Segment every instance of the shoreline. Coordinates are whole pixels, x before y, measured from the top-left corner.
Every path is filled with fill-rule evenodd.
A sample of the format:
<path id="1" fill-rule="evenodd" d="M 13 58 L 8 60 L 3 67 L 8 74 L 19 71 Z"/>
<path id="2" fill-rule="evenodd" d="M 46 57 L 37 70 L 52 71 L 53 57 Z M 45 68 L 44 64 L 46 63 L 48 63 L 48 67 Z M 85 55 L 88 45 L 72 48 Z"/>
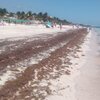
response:
<path id="1" fill-rule="evenodd" d="M 94 30 L 92 30 L 91 33 L 91 37 L 89 39 L 90 43 L 88 44 L 88 48 L 89 48 L 86 54 L 86 60 L 85 62 L 80 69 L 79 68 L 80 73 L 75 80 L 75 84 L 76 96 L 76 100 L 99 100 L 100 98 L 100 94 L 99 90 L 100 90 L 99 86 L 100 82 L 100 76 L 99 78 L 100 72 L 100 67 L 99 69 L 100 64 L 99 59 L 100 59 L 100 55 L 98 58 L 98 50 L 99 44 L 98 46 L 97 39 L 98 37 Z"/>

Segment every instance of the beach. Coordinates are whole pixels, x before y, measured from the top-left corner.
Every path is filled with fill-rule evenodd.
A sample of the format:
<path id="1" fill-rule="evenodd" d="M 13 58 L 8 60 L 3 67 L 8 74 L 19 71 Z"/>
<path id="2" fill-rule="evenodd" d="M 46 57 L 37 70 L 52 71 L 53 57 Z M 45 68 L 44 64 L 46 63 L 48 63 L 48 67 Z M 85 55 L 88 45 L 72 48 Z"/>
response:
<path id="1" fill-rule="evenodd" d="M 84 64 L 80 69 L 80 73 L 77 77 L 76 79 L 76 83 L 75 88 L 76 86 L 76 92 L 77 90 L 76 95 L 77 99 L 75 100 L 99 100 L 100 98 L 100 85 L 99 87 L 100 83 L 100 51 L 99 53 L 100 45 L 100 33 L 99 28 L 97 32 L 96 30 L 98 29 L 94 29 L 91 31 L 91 35 L 88 39 L 89 43 L 88 44 L 88 48 L 87 53 L 85 53 L 86 58 L 86 62 Z"/>
<path id="2" fill-rule="evenodd" d="M 0 29 L 0 96 L 1 100 L 56 100 L 82 100 L 84 97 L 84 100 L 95 100 L 99 100 L 99 71 L 99 67 L 100 63 L 99 62 L 98 49 L 95 49 L 98 47 L 99 43 L 96 42 L 97 38 L 97 34 L 92 34 L 95 32 L 93 31 L 88 31 L 87 28 L 81 28 L 83 27 L 73 29 L 73 27 L 71 26 L 65 26 L 60 30 L 58 27 L 53 29 L 54 28 L 46 28 L 42 25 L 35 26 L 19 25 L 11 25 L 9 26 L 1 26 Z M 93 93 L 98 95 L 94 95 L 94 98 L 98 98 L 97 99 L 93 99 Z M 93 84 L 91 83 L 89 82 L 93 82 Z M 91 87 L 93 87 L 92 89 L 91 91 Z"/>
<path id="3" fill-rule="evenodd" d="M 54 28 L 46 28 L 46 26 L 41 24 L 37 25 L 39 24 L 33 25 L 26 25 L 22 24 L 24 25 L 18 24 L 6 24 L 8 25 L 0 26 L 0 39 L 10 38 L 14 38 L 15 36 L 15 38 L 28 37 L 26 36 L 30 37 L 28 36 L 34 36 L 38 35 L 42 33 L 43 34 L 50 34 L 51 32 L 51 34 L 59 32 L 63 32 L 69 29 L 72 29 L 72 26 L 68 26 L 68 25 L 63 26 L 63 28 L 61 31 L 58 25 L 57 27 L 53 29 Z"/>
<path id="4" fill-rule="evenodd" d="M 100 100 L 100 0 L 91 0 L 93 1 L 85 0 L 52 0 L 21 0 L 18 3 L 18 0 L 1 0 L 0 3 L 0 100 Z"/>

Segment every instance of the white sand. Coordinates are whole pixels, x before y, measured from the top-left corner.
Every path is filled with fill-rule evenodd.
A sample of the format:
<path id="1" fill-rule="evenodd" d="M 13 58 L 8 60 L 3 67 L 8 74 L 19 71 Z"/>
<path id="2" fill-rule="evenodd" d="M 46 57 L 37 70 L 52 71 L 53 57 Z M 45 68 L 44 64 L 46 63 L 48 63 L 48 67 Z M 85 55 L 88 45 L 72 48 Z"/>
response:
<path id="1" fill-rule="evenodd" d="M 61 75 L 59 78 L 55 79 L 51 79 L 49 80 L 50 84 L 49 87 L 51 91 L 51 95 L 49 95 L 44 99 L 47 100 L 100 100 L 100 85 L 99 87 L 100 81 L 100 77 L 99 72 L 100 74 L 100 70 L 99 66 L 100 66 L 99 60 L 95 59 L 95 56 L 97 56 L 97 49 L 94 48 L 97 47 L 96 42 L 96 37 L 90 32 L 86 38 L 83 44 L 81 45 L 81 49 L 79 49 L 83 52 L 78 52 L 76 55 L 80 58 L 74 58 L 73 56 L 74 52 L 73 51 L 70 55 L 69 53 L 69 58 L 71 58 L 71 63 L 73 64 L 69 67 L 72 67 L 72 69 L 68 69 L 71 71 L 71 75 Z M 46 80 L 42 80 L 40 86 L 46 86 L 48 82 Z M 61 58 L 63 63 L 65 60 L 65 58 Z M 56 70 L 54 70 L 52 74 L 55 74 L 56 72 Z M 66 67 L 66 64 L 64 64 L 62 65 Z M 84 55 L 86 56 L 81 56 Z"/>
<path id="2" fill-rule="evenodd" d="M 96 59 L 97 53 L 97 49 L 93 49 L 98 46 L 95 44 L 96 40 L 96 37 L 93 36 L 96 36 L 92 34 L 92 38 L 91 39 L 91 34 L 89 34 L 86 39 L 85 43 L 82 46 L 82 53 L 77 53 L 77 55 L 81 58 L 73 58 L 70 53 L 69 58 L 73 59 L 71 61 L 72 65 L 70 67 L 74 68 L 69 70 L 71 70 L 71 75 L 63 75 L 59 78 L 54 80 L 49 80 L 51 84 L 50 87 L 50 88 L 52 91 L 52 95 L 47 96 L 45 100 L 100 100 L 100 81 L 100 77 L 99 72 L 100 74 L 100 67 L 99 69 L 100 64 L 98 59 Z M 63 26 L 65 27 L 61 30 L 58 28 L 53 28 L 55 29 L 50 28 L 50 29 L 43 27 L 45 26 L 40 25 L 36 26 L 18 25 L 12 25 L 10 26 L 0 26 L 0 39 L 11 38 L 17 37 L 19 38 L 27 36 L 35 36 L 39 34 L 53 34 L 59 32 L 63 32 L 67 30 L 72 29 L 72 27 L 70 26 Z M 4 75 L 5 79 L 4 78 L 4 83 L 1 84 L 4 84 L 5 82 L 9 77 L 7 77 L 8 74 L 8 76 L 11 74 L 9 73 Z M 51 52 L 53 49 L 56 50 L 54 48 L 51 48 Z M 85 54 L 85 56 L 80 56 L 83 54 Z M 42 85 L 46 85 L 46 82 L 45 84 L 43 83 Z"/>
<path id="3" fill-rule="evenodd" d="M 80 67 L 82 67 L 86 62 L 87 57 L 85 56 L 81 56 L 87 54 L 90 49 L 88 47 L 90 42 L 89 42 L 91 35 L 91 31 L 86 38 L 85 41 L 81 46 L 81 52 L 77 52 L 76 54 L 73 52 L 69 53 L 69 56 L 65 58 L 61 58 L 63 63 L 64 62 L 66 61 L 66 58 L 72 59 L 71 60 L 72 65 L 70 65 L 69 70 L 71 71 L 71 75 L 61 75 L 58 79 L 50 80 L 51 86 L 50 84 L 50 88 L 52 91 L 52 95 L 48 96 L 47 96 L 45 100 L 77 100 L 76 95 L 76 91 L 77 93 L 75 86 L 75 79 L 76 79 L 79 74 L 80 76 Z M 66 67 L 67 65 L 67 63 L 65 64 L 66 63 L 62 64 L 64 63 L 61 64 Z M 75 55 L 79 57 L 77 58 L 73 57 L 73 55 Z M 73 48 L 73 51 L 75 51 L 74 49 L 76 48 Z"/>
<path id="4" fill-rule="evenodd" d="M 57 27 L 55 28 L 46 28 L 45 26 L 41 25 L 9 25 L 5 26 L 0 26 L 0 39 L 11 38 L 15 37 L 19 37 L 22 38 L 20 37 L 30 36 L 34 36 L 40 34 L 45 34 L 43 33 L 50 34 L 51 34 L 59 32 L 63 32 L 72 28 L 72 26 L 62 26 L 64 27 L 60 30 L 61 29 Z"/>
<path id="5" fill-rule="evenodd" d="M 11 24 L 13 25 L 0 26 L 0 39 L 5 39 L 4 40 L 7 38 L 11 38 L 12 42 L 14 40 L 21 39 L 25 38 L 25 36 L 31 37 L 32 36 L 34 40 L 34 36 L 36 36 L 40 34 L 44 35 L 45 36 L 44 34 L 54 34 L 55 36 L 55 33 L 59 34 L 56 32 L 63 32 L 68 30 L 72 28 L 72 26 L 63 26 L 62 30 L 61 31 L 59 27 L 53 28 L 46 28 L 45 26 L 41 25 L 17 25 Z M 55 51 L 56 49 L 61 47 L 62 45 L 63 47 L 63 43 L 61 44 L 60 44 L 51 48 L 50 49 L 50 50 L 45 51 L 37 55 L 37 57 L 33 57 L 22 62 L 17 62 L 19 63 L 15 65 L 19 67 L 16 68 L 20 71 L 18 72 L 21 72 L 25 70 L 25 67 L 23 69 L 23 66 L 28 66 L 27 65 L 27 64 L 32 65 L 30 64 L 35 64 L 42 60 L 43 59 L 49 56 L 50 52 Z M 0 86 L 4 85 L 7 80 L 12 80 L 10 79 L 15 78 L 16 73 L 13 72 L 8 68 L 6 73 L 2 73 L 4 74 L 0 76 Z M 0 50 L 1 53 L 4 50 Z M 1 41 L 3 40 L 0 40 Z"/>
<path id="6" fill-rule="evenodd" d="M 97 39 L 96 41 L 97 37 L 97 32 L 96 34 L 93 30 L 92 33 L 92 35 L 90 39 L 90 44 L 88 45 L 90 48 L 90 50 L 86 53 L 87 59 L 87 60 L 84 65 L 80 68 L 80 75 L 77 76 L 76 83 L 75 88 L 76 86 L 76 95 L 77 99 L 75 100 L 100 100 L 100 56 L 98 59 L 97 54 L 98 50 Z M 100 37 L 99 38 L 100 40 Z"/>

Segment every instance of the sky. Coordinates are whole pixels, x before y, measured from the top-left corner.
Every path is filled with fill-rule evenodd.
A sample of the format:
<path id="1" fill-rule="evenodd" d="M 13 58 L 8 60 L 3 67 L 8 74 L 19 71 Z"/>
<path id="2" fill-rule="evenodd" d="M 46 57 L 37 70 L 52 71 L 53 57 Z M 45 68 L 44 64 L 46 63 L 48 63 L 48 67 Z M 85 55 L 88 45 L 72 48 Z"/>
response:
<path id="1" fill-rule="evenodd" d="M 52 16 L 58 17 L 62 19 L 65 19 L 72 22 L 77 23 L 87 24 L 92 25 L 100 25 L 100 0 L 0 0 L 0 8 L 5 8 L 9 11 L 14 11 L 12 12 L 21 11 L 31 11 L 36 13 L 41 12 L 48 12 L 49 15 Z"/>

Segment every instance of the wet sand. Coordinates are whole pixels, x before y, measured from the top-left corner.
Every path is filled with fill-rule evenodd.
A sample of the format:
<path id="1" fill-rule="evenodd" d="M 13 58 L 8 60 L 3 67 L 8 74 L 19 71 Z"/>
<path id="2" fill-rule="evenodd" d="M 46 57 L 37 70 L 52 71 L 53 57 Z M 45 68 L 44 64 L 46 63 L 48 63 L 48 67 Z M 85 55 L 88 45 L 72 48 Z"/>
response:
<path id="1" fill-rule="evenodd" d="M 98 42 L 98 38 L 100 39 L 100 37 L 97 36 L 99 35 L 93 31 L 92 32 L 91 37 L 89 39 L 90 42 L 88 46 L 89 46 L 89 50 L 87 52 L 85 56 L 86 56 L 86 61 L 84 65 L 80 68 L 80 74 L 77 76 L 76 81 L 76 86 L 75 84 L 76 90 L 76 95 L 77 99 L 75 100 L 100 100 L 100 58 L 99 54 L 100 52 L 98 52 L 98 49 L 100 45 L 97 44 L 99 44 Z"/>

